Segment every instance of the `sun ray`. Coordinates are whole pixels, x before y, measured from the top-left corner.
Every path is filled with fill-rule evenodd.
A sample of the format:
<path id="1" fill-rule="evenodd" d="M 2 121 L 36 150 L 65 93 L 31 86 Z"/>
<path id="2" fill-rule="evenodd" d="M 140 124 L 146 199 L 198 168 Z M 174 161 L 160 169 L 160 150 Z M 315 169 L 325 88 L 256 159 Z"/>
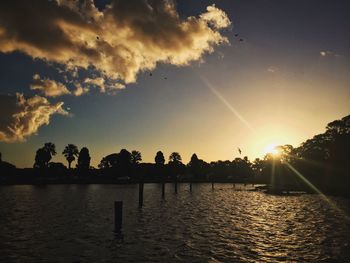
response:
<path id="1" fill-rule="evenodd" d="M 249 122 L 241 115 L 239 111 L 232 106 L 225 98 L 215 87 L 212 83 L 203 76 L 199 74 L 198 74 L 200 78 L 207 88 L 225 105 L 228 110 L 232 112 L 234 116 L 238 118 L 250 131 L 255 132 L 253 128 Z"/>
<path id="2" fill-rule="evenodd" d="M 330 205 L 330 207 L 342 215 L 348 220 L 350 221 L 350 217 L 349 216 L 345 214 L 345 212 L 341 209 L 324 194 L 314 185 L 306 178 L 295 168 L 289 163 L 290 162 L 285 161 L 282 163 L 286 164 L 289 169 L 293 172 L 309 187 L 316 193 L 320 195 L 323 200 L 328 204 Z"/>

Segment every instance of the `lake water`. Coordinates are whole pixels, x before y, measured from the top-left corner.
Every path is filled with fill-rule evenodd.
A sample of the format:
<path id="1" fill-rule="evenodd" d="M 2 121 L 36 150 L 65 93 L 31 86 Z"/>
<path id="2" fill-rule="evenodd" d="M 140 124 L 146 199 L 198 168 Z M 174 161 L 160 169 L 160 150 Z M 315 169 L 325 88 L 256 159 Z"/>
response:
<path id="1" fill-rule="evenodd" d="M 273 196 L 258 192 L 244 191 L 234 191 L 231 184 L 216 184 L 213 192 L 210 184 L 195 184 L 191 194 L 187 184 L 180 184 L 178 194 L 175 196 L 173 185 L 167 183 L 165 200 L 161 200 L 161 184 L 146 184 L 144 192 L 144 208 L 138 209 L 138 185 L 61 185 L 39 186 L 0 186 L 0 262 L 7 262 L 292 262 L 350 262 L 350 224 L 346 214 L 350 215 L 350 199 L 328 197 L 328 201 L 319 195 L 281 196 Z M 124 200 L 123 239 L 113 234 L 114 224 L 114 200 Z"/>

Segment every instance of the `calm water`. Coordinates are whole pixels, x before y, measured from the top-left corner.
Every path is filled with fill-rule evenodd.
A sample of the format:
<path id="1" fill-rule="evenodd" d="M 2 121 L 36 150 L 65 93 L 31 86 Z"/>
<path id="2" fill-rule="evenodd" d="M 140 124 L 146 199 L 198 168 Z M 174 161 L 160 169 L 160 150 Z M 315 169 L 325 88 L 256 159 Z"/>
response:
<path id="1" fill-rule="evenodd" d="M 161 201 L 161 186 L 156 184 L 145 185 L 145 205 L 143 209 L 138 209 L 138 187 L 134 185 L 93 185 L 7 186 L 0 187 L 0 262 L 258 262 L 335 262 L 350 262 L 350 223 L 346 217 L 317 195 L 285 196 L 272 196 L 257 192 L 241 191 L 233 191 L 232 186 L 228 184 L 216 185 L 213 192 L 209 184 L 193 185 L 193 193 L 189 192 L 187 184 L 180 185 L 178 195 L 173 194 L 173 185 L 167 185 L 166 199 Z M 113 232 L 113 204 L 115 200 L 124 200 L 124 239 L 117 238 Z M 330 198 L 335 205 L 349 215 L 350 211 L 350 199 Z"/>

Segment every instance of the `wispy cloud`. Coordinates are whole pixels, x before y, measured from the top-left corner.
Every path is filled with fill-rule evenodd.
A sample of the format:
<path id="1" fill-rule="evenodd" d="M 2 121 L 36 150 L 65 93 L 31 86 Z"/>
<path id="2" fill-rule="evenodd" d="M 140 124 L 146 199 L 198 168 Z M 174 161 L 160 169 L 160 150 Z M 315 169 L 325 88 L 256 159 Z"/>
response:
<path id="1" fill-rule="evenodd" d="M 49 97 L 56 97 L 64 95 L 71 94 L 71 92 L 67 89 L 65 85 L 59 82 L 46 78 L 41 78 L 39 74 L 35 74 L 33 77 L 33 82 L 30 86 L 31 89 L 40 91 L 44 96 Z"/>
<path id="2" fill-rule="evenodd" d="M 331 56 L 334 57 L 338 57 L 339 55 L 332 51 L 326 50 L 322 50 L 321 52 L 320 50 L 320 55 L 323 57 Z"/>
<path id="3" fill-rule="evenodd" d="M 97 87 L 100 89 L 100 92 L 105 93 L 106 91 L 105 85 L 105 81 L 104 78 L 100 77 L 96 78 L 86 78 L 84 81 L 84 83 L 96 86 Z"/>
<path id="4" fill-rule="evenodd" d="M 17 93 L 16 96 L 6 95 L 0 95 L 0 109 L 1 113 L 0 118 L 0 141 L 11 142 L 23 141 L 28 137 L 36 133 L 41 126 L 49 124 L 51 116 L 54 114 L 69 115 L 67 111 L 63 109 L 63 102 L 59 102 L 55 104 L 51 104 L 46 98 L 40 96 L 36 96 L 28 98 L 25 98 L 23 94 Z"/>
<path id="5" fill-rule="evenodd" d="M 274 73 L 278 71 L 279 69 L 278 68 L 274 66 L 269 66 L 271 67 L 268 67 L 267 71 L 271 73 Z"/>

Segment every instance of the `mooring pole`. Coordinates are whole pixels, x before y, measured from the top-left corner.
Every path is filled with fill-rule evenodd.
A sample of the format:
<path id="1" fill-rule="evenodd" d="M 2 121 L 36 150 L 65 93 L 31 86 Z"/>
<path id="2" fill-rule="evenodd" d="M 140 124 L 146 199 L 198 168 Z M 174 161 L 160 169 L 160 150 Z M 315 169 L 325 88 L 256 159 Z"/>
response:
<path id="1" fill-rule="evenodd" d="M 121 201 L 115 201 L 114 204 L 115 222 L 115 230 L 113 230 L 117 233 L 121 233 L 122 229 L 123 206 L 123 202 Z"/>
<path id="2" fill-rule="evenodd" d="M 165 196 L 165 183 L 163 180 L 162 185 L 162 197 L 164 200 Z"/>
<path id="3" fill-rule="evenodd" d="M 175 188 L 174 191 L 175 189 L 175 194 L 177 194 L 178 190 L 177 179 L 175 179 L 174 188 Z"/>
<path id="4" fill-rule="evenodd" d="M 142 208 L 143 204 L 143 196 L 144 188 L 144 184 L 145 183 L 141 182 L 139 184 L 139 207 Z"/>
<path id="5" fill-rule="evenodd" d="M 214 182 L 212 182 L 212 190 L 214 190 Z"/>
<path id="6" fill-rule="evenodd" d="M 192 182 L 190 182 L 190 192 L 192 192 Z"/>

